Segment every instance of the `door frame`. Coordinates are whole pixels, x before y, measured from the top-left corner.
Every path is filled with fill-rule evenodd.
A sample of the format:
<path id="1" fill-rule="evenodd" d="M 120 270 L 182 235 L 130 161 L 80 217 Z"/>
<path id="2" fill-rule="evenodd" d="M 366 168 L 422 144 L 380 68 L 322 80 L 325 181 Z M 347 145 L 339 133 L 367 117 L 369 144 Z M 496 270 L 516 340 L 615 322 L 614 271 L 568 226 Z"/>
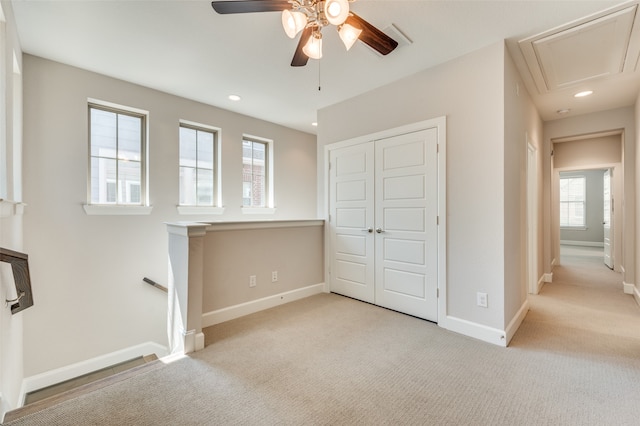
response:
<path id="1" fill-rule="evenodd" d="M 532 143 L 527 133 L 526 138 L 528 151 L 527 152 L 527 264 L 528 290 L 530 294 L 538 294 L 542 283 L 538 276 L 538 182 L 537 159 L 537 149 Z"/>
<path id="2" fill-rule="evenodd" d="M 438 238 L 437 286 L 438 290 L 438 324 L 446 328 L 447 308 L 447 273 L 446 242 L 447 238 L 446 201 L 446 115 L 436 118 L 413 123 L 406 125 L 356 137 L 324 146 L 324 168 L 325 172 L 324 193 L 325 218 L 329 222 L 330 181 L 329 162 L 331 151 L 337 149 L 424 130 L 436 128 L 438 132 L 438 145 L 437 160 L 438 170 L 437 174 L 438 182 L 438 219 L 438 228 L 437 232 Z M 325 225 L 325 292 L 330 292 L 331 274 L 331 248 L 330 227 Z"/>
<path id="3" fill-rule="evenodd" d="M 621 175 L 622 163 L 602 163 L 585 166 L 567 167 L 553 169 L 552 181 L 551 183 L 554 190 L 552 201 L 552 215 L 554 222 L 553 227 L 555 231 L 555 237 L 553 243 L 556 256 L 556 260 L 554 265 L 561 265 L 560 246 L 561 246 L 560 229 L 559 188 L 560 172 L 572 172 L 611 169 L 613 178 L 612 181 L 614 203 L 615 203 L 612 221 L 616 221 L 617 225 L 622 223 L 622 207 L 618 200 L 622 200 L 621 181 Z M 614 230 L 615 234 L 612 238 L 614 242 L 612 249 L 612 256 L 614 260 L 614 272 L 621 272 L 621 251 L 623 235 L 622 229 L 617 226 Z"/>
<path id="4" fill-rule="evenodd" d="M 615 169 L 613 168 L 606 168 L 603 175 L 609 175 L 609 233 L 609 254 L 610 264 L 607 263 L 606 248 L 607 247 L 606 240 L 606 233 L 605 233 L 603 242 L 605 250 L 604 262 L 606 266 L 615 271 L 615 262 L 616 256 L 615 245 L 616 241 L 615 234 L 615 213 L 616 211 L 614 203 L 617 198 L 615 191 L 615 180 L 617 176 L 614 175 Z M 607 224 L 603 221 L 603 227 Z"/>
<path id="5" fill-rule="evenodd" d="M 550 204 L 548 212 L 550 221 L 549 235 L 551 268 L 561 264 L 560 251 L 559 198 L 559 180 L 560 172 L 600 169 L 611 169 L 614 175 L 612 183 L 614 190 L 614 212 L 616 224 L 612 253 L 614 254 L 614 271 L 623 272 L 623 262 L 624 232 L 625 222 L 622 215 L 625 210 L 623 203 L 625 182 L 625 172 L 624 149 L 626 141 L 624 128 L 601 130 L 585 133 L 550 138 L 551 155 L 549 192 L 550 196 Z M 601 163 L 596 160 L 586 162 L 566 167 L 558 167 L 554 164 L 553 157 L 554 144 L 558 143 L 589 139 L 614 135 L 620 138 L 622 157 L 619 162 L 611 163 Z"/>

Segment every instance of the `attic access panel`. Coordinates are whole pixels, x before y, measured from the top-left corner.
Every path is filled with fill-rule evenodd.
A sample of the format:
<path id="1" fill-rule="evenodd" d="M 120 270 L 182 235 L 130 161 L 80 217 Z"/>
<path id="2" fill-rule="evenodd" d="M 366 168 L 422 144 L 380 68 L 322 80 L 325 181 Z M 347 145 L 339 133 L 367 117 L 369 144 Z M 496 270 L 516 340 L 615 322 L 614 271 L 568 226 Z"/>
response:
<path id="1" fill-rule="evenodd" d="M 640 50 L 640 44 L 631 37 L 637 32 L 638 22 L 636 16 L 638 4 L 631 6 L 601 13 L 554 29 L 520 41 L 519 44 L 530 72 L 540 93 L 545 93 L 578 85 L 589 80 L 605 78 L 628 71 L 635 71 Z"/>

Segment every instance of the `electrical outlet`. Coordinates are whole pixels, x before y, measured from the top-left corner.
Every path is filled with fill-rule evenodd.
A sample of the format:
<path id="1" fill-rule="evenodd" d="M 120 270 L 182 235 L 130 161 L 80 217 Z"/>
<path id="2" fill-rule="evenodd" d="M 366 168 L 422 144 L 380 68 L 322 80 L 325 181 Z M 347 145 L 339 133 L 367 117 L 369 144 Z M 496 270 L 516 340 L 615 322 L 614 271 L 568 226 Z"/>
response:
<path id="1" fill-rule="evenodd" d="M 251 275 L 249 278 L 249 287 L 255 287 L 257 283 L 256 277 L 255 275 Z"/>
<path id="2" fill-rule="evenodd" d="M 488 297 L 487 293 L 483 293 L 479 292 L 477 294 L 477 305 L 481 307 L 487 308 L 488 306 Z"/>
<path id="3" fill-rule="evenodd" d="M 272 271 L 272 282 L 277 282 L 278 280 L 278 271 Z"/>

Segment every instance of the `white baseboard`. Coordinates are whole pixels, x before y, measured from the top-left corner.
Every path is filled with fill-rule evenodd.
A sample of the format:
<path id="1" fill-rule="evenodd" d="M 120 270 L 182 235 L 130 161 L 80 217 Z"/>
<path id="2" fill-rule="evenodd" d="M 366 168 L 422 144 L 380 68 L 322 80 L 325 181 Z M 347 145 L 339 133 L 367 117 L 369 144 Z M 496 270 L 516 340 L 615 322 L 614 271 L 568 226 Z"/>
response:
<path id="1" fill-rule="evenodd" d="M 629 294 L 634 296 L 634 298 L 638 305 L 640 305 L 640 292 L 638 288 L 633 284 L 629 283 L 627 283 L 623 281 L 623 290 L 624 294 Z"/>
<path id="2" fill-rule="evenodd" d="M 552 258 L 551 265 L 552 267 L 557 265 L 558 263 L 556 258 L 554 258 L 553 260 Z"/>
<path id="3" fill-rule="evenodd" d="M 538 281 L 536 285 L 535 291 L 532 293 L 538 295 L 540 291 L 544 285 L 546 281 L 545 280 L 545 275 L 547 274 L 543 274 Z"/>
<path id="4" fill-rule="evenodd" d="M 546 283 L 552 283 L 553 281 L 553 273 L 546 273 L 544 274 L 543 275 L 543 281 Z"/>
<path id="5" fill-rule="evenodd" d="M 83 361 L 63 367 L 28 377 L 23 380 L 21 393 L 19 399 L 21 406 L 27 393 L 68 380 L 139 357 L 154 354 L 160 358 L 169 354 L 167 348 L 154 342 L 147 342 L 141 344 Z"/>
<path id="6" fill-rule="evenodd" d="M 525 300 L 518 312 L 510 322 L 506 329 L 506 345 L 508 345 L 523 321 L 529 310 L 529 304 L 528 300 Z"/>
<path id="7" fill-rule="evenodd" d="M 452 316 L 447 316 L 444 321 L 440 320 L 438 325 L 448 330 L 500 346 L 506 347 L 507 343 L 506 338 L 505 331 L 497 329 Z"/>
<path id="8" fill-rule="evenodd" d="M 634 284 L 627 283 L 623 281 L 623 292 L 626 294 L 634 294 L 635 292 L 635 288 Z"/>
<path id="9" fill-rule="evenodd" d="M 579 241 L 567 240 L 561 240 L 560 243 L 562 245 L 583 246 L 592 247 L 604 247 L 604 242 Z"/>
<path id="10" fill-rule="evenodd" d="M 324 292 L 325 288 L 325 283 L 321 283 L 312 285 L 256 300 L 205 313 L 202 316 L 202 328 L 207 327 L 247 315 L 274 307 L 290 302 Z"/>

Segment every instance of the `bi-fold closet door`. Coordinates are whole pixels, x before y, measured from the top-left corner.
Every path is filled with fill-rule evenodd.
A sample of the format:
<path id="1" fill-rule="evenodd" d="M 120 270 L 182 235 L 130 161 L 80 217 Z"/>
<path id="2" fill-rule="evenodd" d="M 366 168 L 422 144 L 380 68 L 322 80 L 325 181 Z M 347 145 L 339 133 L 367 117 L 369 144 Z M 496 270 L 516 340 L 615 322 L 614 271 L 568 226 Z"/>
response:
<path id="1" fill-rule="evenodd" d="M 330 288 L 333 292 L 437 322 L 438 210 L 438 128 L 424 130 L 330 150 L 329 206 L 330 248 Z"/>

